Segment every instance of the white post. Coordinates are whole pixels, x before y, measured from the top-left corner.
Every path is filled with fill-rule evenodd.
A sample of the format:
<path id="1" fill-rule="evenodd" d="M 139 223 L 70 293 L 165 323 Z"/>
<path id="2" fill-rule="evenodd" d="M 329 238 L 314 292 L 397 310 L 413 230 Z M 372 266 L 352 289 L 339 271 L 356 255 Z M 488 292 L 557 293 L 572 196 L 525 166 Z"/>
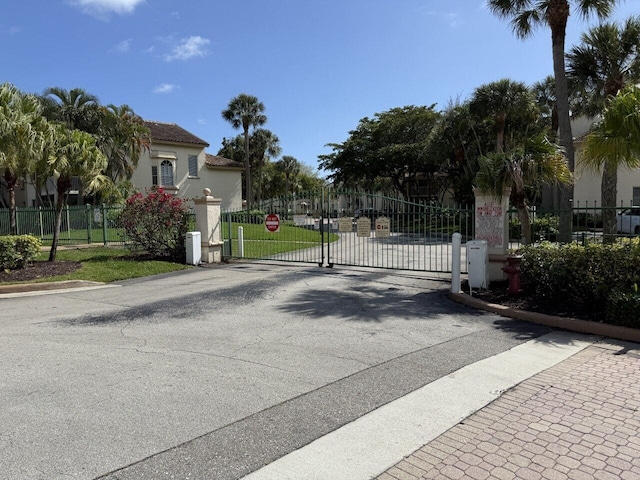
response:
<path id="1" fill-rule="evenodd" d="M 459 233 L 454 233 L 452 237 L 452 270 L 451 293 L 461 293 L 461 243 L 462 235 Z"/>
<path id="2" fill-rule="evenodd" d="M 244 240 L 243 227 L 239 225 L 238 230 L 238 255 L 241 259 L 242 258 L 244 257 Z"/>

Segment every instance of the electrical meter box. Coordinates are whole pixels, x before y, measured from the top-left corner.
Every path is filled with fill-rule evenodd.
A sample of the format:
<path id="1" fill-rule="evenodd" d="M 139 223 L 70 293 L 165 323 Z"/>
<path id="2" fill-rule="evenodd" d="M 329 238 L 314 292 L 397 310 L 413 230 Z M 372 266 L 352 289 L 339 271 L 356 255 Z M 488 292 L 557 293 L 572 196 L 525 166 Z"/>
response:
<path id="1" fill-rule="evenodd" d="M 486 240 L 474 240 L 466 243 L 466 255 L 468 270 L 468 281 L 470 289 L 486 289 L 488 286 L 488 246 Z"/>
<path id="2" fill-rule="evenodd" d="M 201 261 L 201 232 L 197 231 L 192 232 L 186 232 L 186 263 L 192 265 L 199 265 Z"/>

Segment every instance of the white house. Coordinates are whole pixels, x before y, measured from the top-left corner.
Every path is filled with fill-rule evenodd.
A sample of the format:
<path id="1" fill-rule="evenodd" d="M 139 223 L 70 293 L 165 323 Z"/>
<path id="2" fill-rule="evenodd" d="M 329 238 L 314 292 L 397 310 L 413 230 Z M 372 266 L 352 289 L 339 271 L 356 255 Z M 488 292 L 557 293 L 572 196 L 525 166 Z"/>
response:
<path id="1" fill-rule="evenodd" d="M 222 209 L 240 209 L 242 205 L 242 189 L 241 174 L 243 167 L 241 163 L 206 153 L 205 149 L 209 144 L 176 124 L 159 122 L 145 121 L 145 125 L 149 128 L 151 135 L 151 148 L 142 154 L 131 180 L 136 189 L 143 190 L 155 185 L 163 188 L 179 197 L 190 199 L 201 197 L 204 188 L 210 188 L 213 196 L 222 199 Z"/>

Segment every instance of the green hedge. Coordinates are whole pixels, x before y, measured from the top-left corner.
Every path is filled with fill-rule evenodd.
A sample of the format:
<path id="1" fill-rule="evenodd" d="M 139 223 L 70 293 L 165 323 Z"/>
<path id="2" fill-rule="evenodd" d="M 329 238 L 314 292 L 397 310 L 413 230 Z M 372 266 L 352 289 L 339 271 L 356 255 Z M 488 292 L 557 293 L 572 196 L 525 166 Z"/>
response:
<path id="1" fill-rule="evenodd" d="M 619 324 L 628 320 L 614 318 L 623 312 L 633 308 L 632 304 L 638 296 L 634 291 L 640 283 L 640 239 L 621 239 L 612 244 L 589 243 L 583 246 L 575 243 L 559 246 L 548 243 L 523 247 L 520 252 L 523 256 L 521 267 L 522 271 L 522 281 L 525 288 L 534 294 L 539 302 L 543 302 L 549 306 L 567 307 L 601 313 L 604 321 Z M 635 326 L 640 327 L 639 320 L 630 320 Z"/>
<path id="2" fill-rule="evenodd" d="M 22 235 L 18 236 L 0 236 L 0 268 L 4 270 L 10 270 L 24 268 L 24 266 L 36 259 L 41 247 L 41 243 L 39 239 L 31 235 Z"/>

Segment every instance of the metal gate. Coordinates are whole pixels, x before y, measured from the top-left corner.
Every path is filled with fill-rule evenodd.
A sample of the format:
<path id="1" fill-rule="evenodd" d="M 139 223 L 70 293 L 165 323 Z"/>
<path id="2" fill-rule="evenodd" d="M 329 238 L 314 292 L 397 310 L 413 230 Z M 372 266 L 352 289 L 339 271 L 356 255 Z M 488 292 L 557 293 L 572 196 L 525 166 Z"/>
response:
<path id="1" fill-rule="evenodd" d="M 378 195 L 331 190 L 327 189 L 320 192 L 306 192 L 261 202 L 253 211 L 223 212 L 223 232 L 227 256 L 295 262 L 314 263 L 323 266 L 341 265 L 447 273 L 451 271 L 452 254 L 451 237 L 454 232 L 462 233 L 463 241 L 473 236 L 473 213 L 471 209 L 445 208 Z"/>

